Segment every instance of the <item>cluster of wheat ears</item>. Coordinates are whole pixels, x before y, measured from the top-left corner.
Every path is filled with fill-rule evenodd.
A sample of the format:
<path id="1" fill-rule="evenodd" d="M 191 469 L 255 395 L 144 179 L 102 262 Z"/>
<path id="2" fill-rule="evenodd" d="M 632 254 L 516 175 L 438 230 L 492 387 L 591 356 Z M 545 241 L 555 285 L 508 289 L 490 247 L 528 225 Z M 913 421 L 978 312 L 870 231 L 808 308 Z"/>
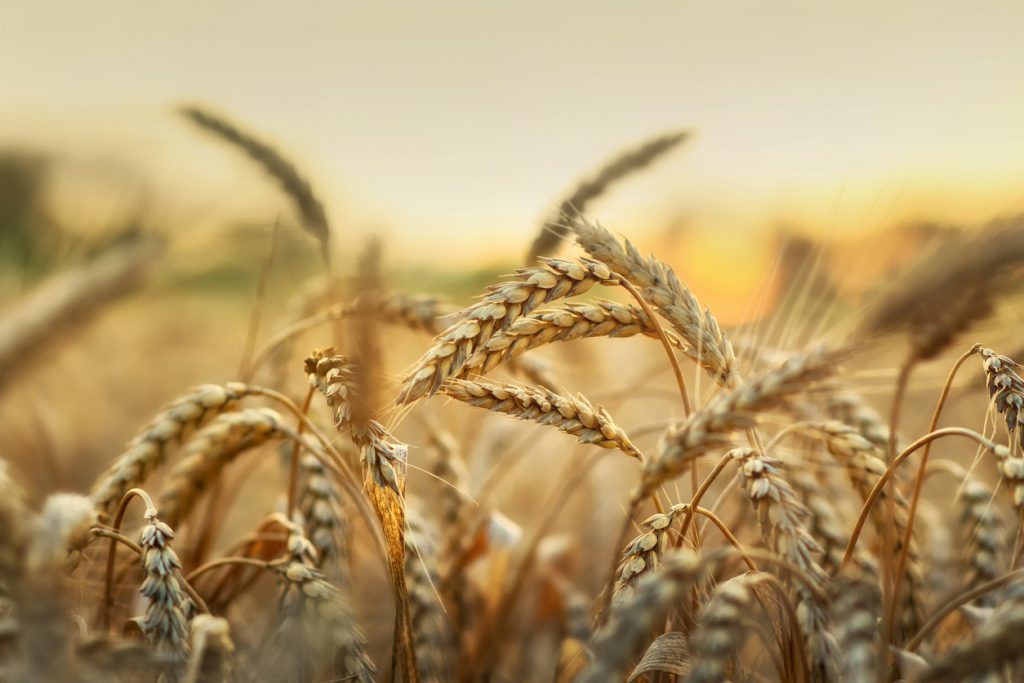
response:
<path id="1" fill-rule="evenodd" d="M 1024 221 L 1008 221 L 954 237 L 913 267 L 866 312 L 844 343 L 785 349 L 731 336 L 670 266 L 587 217 L 586 206 L 610 185 L 680 144 L 685 134 L 665 135 L 621 155 L 571 193 L 543 227 L 524 265 L 461 311 L 438 297 L 386 289 L 373 248 L 346 279 L 331 266 L 332 231 L 311 186 L 279 152 L 213 114 L 189 108 L 182 115 L 245 152 L 283 186 L 306 230 L 319 241 L 329 276 L 301 295 L 295 320 L 249 354 L 236 382 L 198 386 L 176 398 L 137 432 L 85 494 L 55 493 L 33 512 L 14 479 L 0 470 L 0 679 L 14 681 L 158 680 L 171 681 L 738 681 L 1017 680 L 1024 643 L 1024 379 L 1017 361 L 981 344 L 960 348 L 964 331 L 990 314 L 1024 264 Z M 649 338 L 647 357 L 674 386 L 655 446 L 642 450 L 608 409 L 566 385 L 533 351 L 557 342 L 639 335 Z M 125 289 L 152 259 L 152 244 L 111 254 L 46 286 L 0 319 L 0 379 L 6 384 L 29 355 L 72 318 L 88 318 Z M 533 518 L 508 519 L 495 492 L 511 466 L 471 429 L 461 439 L 425 408 L 442 401 L 492 423 L 506 416 L 564 432 L 543 453 L 541 479 L 555 491 Z M 278 454 L 277 491 L 245 506 L 266 511 L 230 544 L 216 540 L 232 502 L 257 495 L 233 490 L 223 476 L 234 461 L 253 451 Z M 900 416 L 917 367 L 962 349 L 935 400 L 929 431 L 913 437 L 900 431 Z M 887 344 L 902 357 L 883 419 L 854 389 L 843 368 Z M 550 533 L 572 496 L 608 451 L 622 453 L 623 485 L 592 497 L 575 539 Z M 384 365 L 382 324 L 422 332 L 421 356 L 395 382 Z M 941 425 L 952 389 L 988 399 L 988 416 L 978 429 Z M 955 479 L 944 518 L 921 492 L 933 473 Z M 964 458 L 928 458 L 938 440 L 959 442 Z M 411 471 L 429 473 L 422 491 L 406 487 Z M 615 548 L 593 542 L 604 519 Z M 579 247 L 575 257 L 549 256 L 571 240 Z M 314 334 L 324 342 L 307 354 L 298 344 Z M 304 391 L 287 380 L 305 377 Z"/>

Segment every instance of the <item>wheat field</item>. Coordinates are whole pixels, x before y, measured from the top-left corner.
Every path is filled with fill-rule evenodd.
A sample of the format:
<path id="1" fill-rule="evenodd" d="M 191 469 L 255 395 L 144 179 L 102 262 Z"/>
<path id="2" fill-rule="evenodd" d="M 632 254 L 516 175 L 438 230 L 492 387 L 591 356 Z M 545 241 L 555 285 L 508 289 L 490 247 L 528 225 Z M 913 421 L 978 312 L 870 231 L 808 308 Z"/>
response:
<path id="1" fill-rule="evenodd" d="M 775 248 L 771 291 L 755 294 L 746 321 L 724 324 L 687 283 L 687 271 L 634 244 L 642 226 L 603 224 L 597 200 L 668 155 L 684 154 L 690 135 L 682 130 L 657 134 L 612 156 L 562 195 L 506 274 L 420 277 L 387 266 L 401 242 L 353 239 L 332 222 L 310 177 L 263 136 L 204 106 L 176 112 L 198 137 L 244 157 L 289 204 L 288 215 L 258 229 L 260 252 L 207 251 L 203 261 L 233 263 L 215 277 L 189 271 L 172 232 L 133 224 L 86 237 L 8 228 L 6 269 L 28 285 L 6 290 L 0 334 L 0 681 L 360 682 L 381 681 L 998 681 L 1024 680 L 1024 378 L 1020 280 L 1024 270 L 1024 217 L 994 217 L 984 225 L 920 228 L 877 236 L 872 251 L 904 245 L 877 285 L 852 292 L 841 285 L 856 265 L 824 241 L 792 233 Z M 14 158 L 5 162 L 9 178 L 30 178 Z"/>

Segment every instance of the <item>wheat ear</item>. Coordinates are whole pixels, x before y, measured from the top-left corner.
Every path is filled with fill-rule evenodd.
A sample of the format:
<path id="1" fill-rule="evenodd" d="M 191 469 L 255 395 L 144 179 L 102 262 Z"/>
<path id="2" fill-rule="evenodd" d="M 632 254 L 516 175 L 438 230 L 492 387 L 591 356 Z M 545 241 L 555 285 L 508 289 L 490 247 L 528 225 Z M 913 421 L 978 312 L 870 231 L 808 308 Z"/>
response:
<path id="1" fill-rule="evenodd" d="M 570 399 L 544 389 L 508 384 L 456 379 L 448 381 L 442 389 L 445 395 L 467 404 L 510 415 L 517 418 L 555 427 L 559 430 L 575 436 L 580 443 L 593 444 L 604 448 L 617 449 L 634 458 L 642 459 L 640 452 L 634 447 L 625 433 L 602 407 L 593 405 L 582 394 Z"/>
<path id="2" fill-rule="evenodd" d="M 467 361 L 477 349 L 495 335 L 504 331 L 517 319 L 544 304 L 584 293 L 596 284 L 615 285 L 619 280 L 605 265 L 593 260 L 568 261 L 559 259 L 541 259 L 543 265 L 516 270 L 513 279 L 490 286 L 481 301 L 462 311 L 457 321 L 435 339 L 435 343 L 415 364 L 404 380 L 398 403 L 406 403 L 436 393 L 447 378 L 460 376 Z"/>
<path id="3" fill-rule="evenodd" d="M 189 656 L 188 635 L 188 615 L 195 607 L 180 586 L 180 575 L 181 563 L 169 544 L 175 535 L 170 527 L 159 520 L 155 508 L 146 511 L 146 524 L 141 531 L 139 544 L 143 551 L 142 562 L 146 577 L 139 591 L 148 602 L 145 614 L 138 622 L 140 629 L 149 642 L 159 651 L 167 651 L 177 663 L 185 662 Z"/>
<path id="4" fill-rule="evenodd" d="M 243 131 L 225 119 L 210 112 L 196 107 L 182 107 L 178 112 L 193 123 L 241 149 L 279 183 L 294 205 L 305 229 L 319 242 L 324 261 L 330 263 L 330 229 L 325 210 L 310 185 L 293 164 L 274 148 L 249 133 Z"/>
<path id="5" fill-rule="evenodd" d="M 166 407 L 144 426 L 93 485 L 90 494 L 98 510 L 110 514 L 130 488 L 141 485 L 155 469 L 165 461 L 169 451 L 184 440 L 189 434 L 223 413 L 234 409 L 238 401 L 249 393 L 249 387 L 240 383 L 230 383 L 223 385 L 203 385 L 195 388 Z"/>
<path id="6" fill-rule="evenodd" d="M 225 467 L 239 454 L 275 439 L 290 438 L 301 438 L 289 428 L 279 414 L 270 409 L 262 408 L 222 414 L 210 424 L 199 431 L 184 448 L 181 461 L 168 473 L 166 482 L 158 497 L 156 506 L 165 522 L 173 527 L 178 526 L 192 509 L 199 498 L 218 477 Z"/>
<path id="7" fill-rule="evenodd" d="M 876 662 L 879 656 L 879 645 L 877 641 L 879 628 L 879 615 L 881 611 L 881 593 L 877 583 L 863 574 L 845 573 L 835 577 L 829 588 L 838 644 L 842 653 L 840 673 L 842 681 L 850 683 L 872 683 L 875 679 Z"/>
<path id="8" fill-rule="evenodd" d="M 809 512 L 799 501 L 795 492 L 783 476 L 783 463 L 750 448 L 736 448 L 729 453 L 739 464 L 737 478 L 757 512 L 762 534 L 768 544 L 784 559 L 802 571 L 823 593 L 828 581 L 828 576 L 817 561 L 820 548 L 809 532 L 808 525 Z M 830 673 L 838 656 L 829 633 L 830 623 L 828 604 L 820 601 L 801 583 L 795 587 L 800 603 L 799 615 L 817 677 L 822 680 L 831 680 L 835 677 Z"/>
<path id="9" fill-rule="evenodd" d="M 641 309 L 608 301 L 590 303 L 567 303 L 562 307 L 536 312 L 518 319 L 504 332 L 493 337 L 481 346 L 466 363 L 465 370 L 486 373 L 506 361 L 549 343 L 569 341 L 582 338 L 602 337 L 623 338 L 641 334 L 657 339 L 659 335 L 658 328 Z"/>
<path id="10" fill-rule="evenodd" d="M 143 239 L 124 246 L 112 248 L 91 261 L 52 277 L 0 317 L 0 389 L 8 385 L 48 348 L 68 334 L 69 329 L 86 323 L 100 314 L 112 303 L 131 294 L 142 285 L 148 273 L 163 251 L 163 243 L 153 239 Z"/>
<path id="11" fill-rule="evenodd" d="M 688 138 L 690 133 L 683 131 L 677 131 L 655 137 L 623 152 L 603 167 L 593 176 L 580 183 L 560 204 L 557 212 L 543 224 L 542 229 L 531 245 L 526 262 L 531 265 L 539 257 L 554 251 L 562 239 L 569 234 L 562 221 L 562 217 L 571 213 L 584 211 L 589 203 L 604 194 L 608 187 L 624 177 L 644 168 Z"/>
<path id="12" fill-rule="evenodd" d="M 632 595 L 612 608 L 607 622 L 597 633 L 592 643 L 594 659 L 578 678 L 576 683 L 601 683 L 623 679 L 634 656 L 672 605 L 692 586 L 701 582 L 707 575 L 710 567 L 722 556 L 720 551 L 712 551 L 699 555 L 683 550 L 664 555 L 661 567 L 638 582 Z"/>
<path id="13" fill-rule="evenodd" d="M 694 294 L 678 278 L 672 268 L 653 257 L 643 258 L 635 246 L 627 240 L 624 247 L 607 229 L 579 215 L 570 222 L 579 244 L 593 257 L 638 287 L 644 299 L 665 317 L 686 344 L 686 353 L 724 387 L 733 388 L 739 380 L 736 360 L 732 345 L 709 310 L 701 307 Z"/>

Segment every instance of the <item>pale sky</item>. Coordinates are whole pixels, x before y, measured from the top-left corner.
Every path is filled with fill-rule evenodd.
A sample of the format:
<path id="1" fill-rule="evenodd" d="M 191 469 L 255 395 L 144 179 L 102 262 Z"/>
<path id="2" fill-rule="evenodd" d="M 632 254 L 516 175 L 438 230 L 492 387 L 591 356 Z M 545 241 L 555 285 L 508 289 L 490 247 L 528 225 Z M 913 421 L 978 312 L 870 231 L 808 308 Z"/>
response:
<path id="1" fill-rule="evenodd" d="M 381 231 L 413 252 L 441 245 L 458 259 L 524 251 L 538 221 L 576 179 L 618 150 L 667 129 L 692 128 L 698 135 L 653 171 L 632 179 L 592 212 L 612 226 L 629 233 L 662 226 L 674 215 L 708 232 L 744 232 L 793 221 L 828 230 L 919 218 L 972 222 L 1024 208 L 1024 2 L 876 2 L 833 0 L 829 2 L 489 1 L 307 2 L 82 0 L 60 3 L 6 0 L 0 6 L 0 143 L 41 144 L 88 168 L 100 158 L 124 165 L 123 175 L 159 194 L 167 212 L 195 218 L 255 206 L 248 215 L 271 219 L 282 202 L 239 157 L 175 120 L 169 107 L 185 101 L 206 104 L 280 144 L 310 175 L 326 200 L 339 231 Z"/>

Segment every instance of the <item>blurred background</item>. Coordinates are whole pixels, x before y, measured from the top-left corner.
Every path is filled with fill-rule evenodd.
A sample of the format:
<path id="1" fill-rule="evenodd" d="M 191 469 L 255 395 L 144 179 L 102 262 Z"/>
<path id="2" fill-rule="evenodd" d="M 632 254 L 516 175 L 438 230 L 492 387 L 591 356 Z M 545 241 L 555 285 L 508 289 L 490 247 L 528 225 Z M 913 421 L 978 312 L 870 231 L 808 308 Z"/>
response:
<path id="1" fill-rule="evenodd" d="M 3 427 L 9 450 L 66 452 L 86 449 L 105 460 L 147 415 L 190 383 L 231 379 L 251 338 L 253 307 L 264 312 L 259 341 L 288 321 L 287 304 L 321 268 L 315 243 L 302 231 L 288 198 L 249 158 L 183 119 L 175 109 L 188 103 L 210 109 L 276 147 L 310 180 L 331 221 L 338 267 L 350 275 L 370 236 L 382 237 L 388 285 L 444 294 L 461 306 L 497 276 L 523 264 L 529 244 L 564 195 L 619 152 L 666 131 L 688 129 L 694 136 L 589 204 L 587 213 L 669 261 L 722 322 L 735 326 L 773 312 L 798 269 L 813 267 L 822 289 L 846 293 L 854 304 L 943 231 L 979 225 L 1024 211 L 1024 90 L 1020 86 L 1024 5 L 1015 3 L 919 2 L 516 2 L 184 2 L 157 4 L 119 1 L 56 3 L 9 0 L 2 6 L 4 92 L 0 107 L 0 303 L 9 311 L 44 282 L 130 235 L 160 235 L 167 249 L 137 291 L 65 339 L 62 352 L 34 359 L 17 393 L 0 397 L 20 407 Z M 57 479 L 80 485 L 95 471 L 94 459 L 75 459 L 84 469 Z M 418 337 L 391 367 L 396 375 L 427 343 Z M 84 387 L 102 397 L 84 416 L 79 404 Z M 73 421 L 85 420 L 94 437 L 84 438 Z"/>

